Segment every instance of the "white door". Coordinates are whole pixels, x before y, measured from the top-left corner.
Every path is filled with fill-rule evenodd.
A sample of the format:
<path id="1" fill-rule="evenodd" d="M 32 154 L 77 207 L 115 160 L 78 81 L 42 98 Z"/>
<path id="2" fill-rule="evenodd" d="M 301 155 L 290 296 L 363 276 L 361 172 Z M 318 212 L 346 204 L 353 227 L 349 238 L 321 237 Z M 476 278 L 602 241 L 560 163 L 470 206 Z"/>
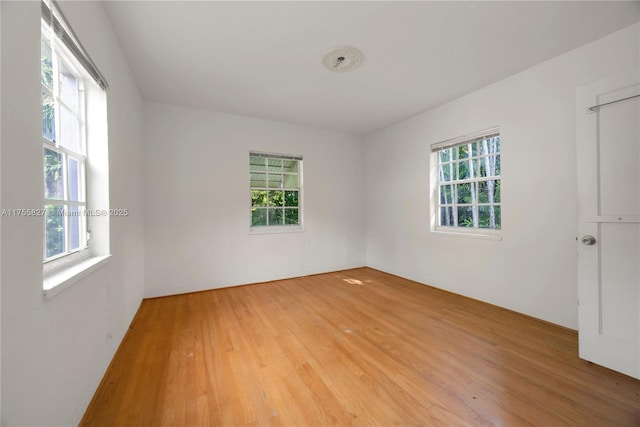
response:
<path id="1" fill-rule="evenodd" d="M 640 106 L 638 72 L 578 88 L 577 96 L 578 237 L 579 329 L 579 357 L 640 379 Z M 601 104 L 590 112 L 587 108 Z"/>

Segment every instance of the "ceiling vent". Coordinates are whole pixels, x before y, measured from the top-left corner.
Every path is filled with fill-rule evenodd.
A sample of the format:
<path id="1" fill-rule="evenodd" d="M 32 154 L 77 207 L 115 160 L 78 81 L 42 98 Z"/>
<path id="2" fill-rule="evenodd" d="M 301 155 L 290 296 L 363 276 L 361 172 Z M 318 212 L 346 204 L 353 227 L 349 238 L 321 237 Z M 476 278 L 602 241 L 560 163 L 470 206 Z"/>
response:
<path id="1" fill-rule="evenodd" d="M 359 67 L 363 60 L 363 53 L 357 48 L 349 46 L 343 46 L 333 49 L 324 56 L 323 61 L 324 66 L 331 71 L 336 72 L 347 72 L 352 71 Z"/>

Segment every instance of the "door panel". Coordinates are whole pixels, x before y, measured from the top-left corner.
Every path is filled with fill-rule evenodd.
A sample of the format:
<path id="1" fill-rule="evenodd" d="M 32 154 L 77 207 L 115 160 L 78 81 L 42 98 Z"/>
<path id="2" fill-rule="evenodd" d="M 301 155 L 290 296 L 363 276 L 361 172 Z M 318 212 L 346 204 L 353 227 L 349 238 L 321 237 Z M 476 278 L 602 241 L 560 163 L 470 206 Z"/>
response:
<path id="1" fill-rule="evenodd" d="M 639 150 L 638 137 L 638 127 L 632 125 L 638 123 L 638 101 L 636 99 L 610 105 L 602 108 L 598 113 L 599 138 L 600 170 L 600 201 L 601 215 L 640 215 L 640 205 L 638 187 L 640 180 L 640 171 L 638 167 Z M 598 98 L 600 104 L 612 100 L 626 98 L 637 93 L 637 87 L 632 87 L 614 91 Z"/>
<path id="2" fill-rule="evenodd" d="M 640 295 L 638 284 L 640 252 L 638 242 L 640 241 L 639 228 L 637 224 L 616 224 L 602 223 L 600 229 L 600 266 L 601 310 L 602 334 L 632 341 L 637 339 L 640 333 L 640 322 L 638 306 Z"/>
<path id="3" fill-rule="evenodd" d="M 579 353 L 582 358 L 640 379 L 640 102 L 638 97 L 604 106 L 591 113 L 587 111 L 589 107 L 619 100 L 640 94 L 637 72 L 580 87 L 578 91 L 576 115 L 577 126 L 578 213 Z"/>

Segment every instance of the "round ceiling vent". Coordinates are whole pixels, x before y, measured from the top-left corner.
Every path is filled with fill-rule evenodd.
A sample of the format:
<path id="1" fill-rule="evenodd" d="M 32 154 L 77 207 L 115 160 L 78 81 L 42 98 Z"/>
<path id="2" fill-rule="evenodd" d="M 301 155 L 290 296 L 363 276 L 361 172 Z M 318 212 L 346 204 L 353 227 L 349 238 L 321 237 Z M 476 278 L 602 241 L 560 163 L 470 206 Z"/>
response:
<path id="1" fill-rule="evenodd" d="M 331 71 L 336 72 L 345 72 L 352 71 L 359 67 L 363 60 L 363 54 L 359 49 L 349 46 L 343 46 L 333 49 L 324 56 L 323 61 L 324 66 Z"/>

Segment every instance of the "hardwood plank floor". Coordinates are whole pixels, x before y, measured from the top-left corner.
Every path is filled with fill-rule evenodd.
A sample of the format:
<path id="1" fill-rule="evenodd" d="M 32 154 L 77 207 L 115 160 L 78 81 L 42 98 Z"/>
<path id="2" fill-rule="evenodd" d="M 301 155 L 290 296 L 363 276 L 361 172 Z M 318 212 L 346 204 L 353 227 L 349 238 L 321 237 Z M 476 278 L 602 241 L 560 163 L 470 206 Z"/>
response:
<path id="1" fill-rule="evenodd" d="M 132 324 L 80 424 L 84 426 L 228 426 L 267 425 L 280 426 L 333 425 L 385 426 L 396 425 L 452 426 L 640 426 L 640 381 L 578 359 L 577 333 L 500 308 L 438 290 L 368 268 L 363 268 L 295 279 L 144 300 Z"/>

